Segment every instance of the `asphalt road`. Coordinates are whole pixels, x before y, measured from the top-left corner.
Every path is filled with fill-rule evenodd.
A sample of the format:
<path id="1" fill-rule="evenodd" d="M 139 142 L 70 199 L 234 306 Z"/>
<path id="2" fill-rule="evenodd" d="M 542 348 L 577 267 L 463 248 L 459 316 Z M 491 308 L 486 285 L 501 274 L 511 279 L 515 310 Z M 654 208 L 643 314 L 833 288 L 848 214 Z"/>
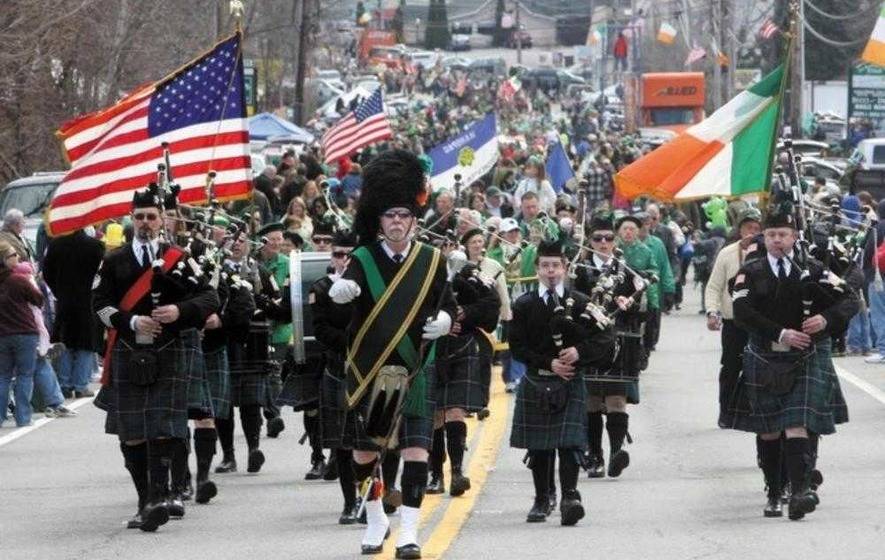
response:
<path id="1" fill-rule="evenodd" d="M 642 403 L 631 410 L 631 465 L 619 479 L 581 480 L 579 487 L 589 515 L 575 528 L 560 527 L 557 513 L 546 524 L 525 524 L 533 493 L 530 473 L 521 463 L 523 452 L 507 447 L 512 399 L 497 386 L 488 421 L 471 424 L 468 466 L 475 488 L 462 498 L 428 497 L 422 512 L 425 557 L 468 558 L 581 558 L 681 560 L 692 558 L 736 559 L 774 556 L 809 559 L 876 559 L 883 558 L 885 513 L 885 367 L 864 364 L 860 358 L 840 358 L 836 363 L 854 382 L 842 381 L 853 421 L 822 441 L 819 465 L 825 477 L 819 510 L 800 522 L 762 518 L 764 499 L 752 435 L 718 429 L 715 424 L 718 338 L 705 330 L 695 302 L 664 320 L 663 338 L 642 381 Z M 220 495 L 207 506 L 189 506 L 183 520 L 170 522 L 153 535 L 124 529 L 121 523 L 134 512 L 135 497 L 115 440 L 103 434 L 103 415 L 89 403 L 82 404 L 78 418 L 52 420 L 10 441 L 18 433 L 11 428 L 0 429 L 0 559 L 104 559 L 201 558 L 214 560 L 252 558 L 356 558 L 363 528 L 337 526 L 340 500 L 337 482 L 304 482 L 310 449 L 296 444 L 303 431 L 300 415 L 285 413 L 287 428 L 278 440 L 261 440 L 268 461 L 259 475 L 241 473 L 216 476 Z M 239 460 L 245 464 L 245 443 L 238 433 Z"/>

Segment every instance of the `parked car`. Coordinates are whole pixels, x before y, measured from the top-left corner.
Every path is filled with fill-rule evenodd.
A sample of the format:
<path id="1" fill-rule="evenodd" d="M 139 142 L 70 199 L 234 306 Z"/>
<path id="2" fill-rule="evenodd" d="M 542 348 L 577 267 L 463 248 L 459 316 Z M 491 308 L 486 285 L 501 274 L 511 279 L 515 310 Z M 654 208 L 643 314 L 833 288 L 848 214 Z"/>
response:
<path id="1" fill-rule="evenodd" d="M 561 69 L 557 71 L 557 76 L 559 81 L 560 89 L 565 89 L 572 85 L 586 85 L 587 83 L 585 79 L 566 70 Z"/>
<path id="2" fill-rule="evenodd" d="M 553 68 L 535 68 L 525 71 L 519 78 L 524 87 L 540 89 L 546 92 L 555 91 L 559 89 L 560 85 L 557 69 Z"/>
<path id="3" fill-rule="evenodd" d="M 826 142 L 814 141 L 815 140 L 793 139 L 792 144 L 794 154 L 803 156 L 820 157 L 824 156 L 831 147 Z M 784 147 L 783 141 L 779 141 L 777 145 L 777 152 L 779 153 Z"/>
<path id="4" fill-rule="evenodd" d="M 341 74 L 338 70 L 330 69 L 323 70 L 317 70 L 315 74 L 314 78 L 318 80 L 322 80 L 334 87 L 341 90 L 346 90 L 346 87 L 342 78 Z"/>
<path id="5" fill-rule="evenodd" d="M 438 53 L 430 51 L 415 51 L 407 54 L 407 59 L 412 65 L 416 67 L 420 66 L 426 70 L 433 67 L 441 57 Z"/>
<path id="6" fill-rule="evenodd" d="M 458 56 L 450 56 L 443 58 L 442 65 L 444 69 L 465 71 L 465 72 L 469 70 L 471 64 L 471 60 Z"/>
<path id="7" fill-rule="evenodd" d="M 470 34 L 453 33 L 450 37 L 450 41 L 448 46 L 448 50 L 453 51 L 467 51 L 471 50 Z"/>
<path id="8" fill-rule="evenodd" d="M 25 217 L 25 229 L 23 236 L 36 245 L 37 231 L 43 219 L 44 212 L 46 211 L 56 189 L 64 177 L 65 173 L 60 171 L 39 172 L 29 177 L 13 180 L 0 190 L 0 219 L 9 210 L 14 208 L 22 211 Z"/>
<path id="9" fill-rule="evenodd" d="M 505 77 L 507 72 L 506 64 L 503 58 L 483 58 L 471 61 L 469 68 L 469 72 L 472 74 L 480 72 L 484 72 L 496 77 Z"/>

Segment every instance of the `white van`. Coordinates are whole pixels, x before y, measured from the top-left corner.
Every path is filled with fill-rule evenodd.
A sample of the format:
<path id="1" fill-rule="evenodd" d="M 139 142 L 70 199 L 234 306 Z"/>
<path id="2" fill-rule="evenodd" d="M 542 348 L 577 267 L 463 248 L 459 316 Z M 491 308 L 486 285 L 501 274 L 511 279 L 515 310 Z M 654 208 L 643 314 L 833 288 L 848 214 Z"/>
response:
<path id="1" fill-rule="evenodd" d="M 885 138 L 873 138 L 860 141 L 850 159 L 851 163 L 857 165 L 858 169 L 869 170 L 885 170 Z"/>

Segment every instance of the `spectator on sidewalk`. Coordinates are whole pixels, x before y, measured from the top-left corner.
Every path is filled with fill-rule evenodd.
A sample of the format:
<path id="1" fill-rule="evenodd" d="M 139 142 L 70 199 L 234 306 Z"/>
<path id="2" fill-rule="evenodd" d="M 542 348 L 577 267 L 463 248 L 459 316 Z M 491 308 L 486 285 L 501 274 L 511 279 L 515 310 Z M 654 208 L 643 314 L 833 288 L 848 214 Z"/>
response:
<path id="1" fill-rule="evenodd" d="M 19 260 L 19 255 L 12 245 L 4 241 L 0 241 L 0 427 L 5 422 L 7 415 L 7 407 L 10 385 L 16 376 L 15 393 L 15 420 L 18 427 L 30 425 L 32 412 L 30 402 L 32 394 L 38 342 L 38 329 L 30 305 L 42 307 L 44 300 L 43 296 L 27 279 L 12 273 Z"/>
<path id="2" fill-rule="evenodd" d="M 52 333 L 52 340 L 66 345 L 59 362 L 59 381 L 65 397 L 88 397 L 93 395 L 88 386 L 96 366 L 95 353 L 102 352 L 102 332 L 91 309 L 91 288 L 105 251 L 101 241 L 87 235 L 82 229 L 70 235 L 53 239 L 49 244 L 43 267 L 43 278 L 57 299 L 56 318 Z"/>
<path id="3" fill-rule="evenodd" d="M 34 262 L 34 258 L 35 252 L 30 242 L 23 237 L 25 222 L 23 213 L 19 209 L 12 208 L 7 211 L 3 218 L 2 228 L 0 228 L 0 240 L 10 244 L 19 256 L 20 261 Z"/>

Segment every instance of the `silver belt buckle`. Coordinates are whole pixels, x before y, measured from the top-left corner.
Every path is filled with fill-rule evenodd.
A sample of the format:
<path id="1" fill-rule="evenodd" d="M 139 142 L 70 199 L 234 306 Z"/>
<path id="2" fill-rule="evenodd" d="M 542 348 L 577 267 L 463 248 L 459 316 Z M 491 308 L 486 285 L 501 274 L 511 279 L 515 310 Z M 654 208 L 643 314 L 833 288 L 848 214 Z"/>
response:
<path id="1" fill-rule="evenodd" d="M 543 369 L 538 369 L 538 375 L 541 376 L 551 377 L 556 375 L 555 373 L 549 370 Z"/>
<path id="2" fill-rule="evenodd" d="M 790 350 L 789 345 L 781 343 L 775 342 L 771 342 L 771 352 L 789 352 Z"/>

